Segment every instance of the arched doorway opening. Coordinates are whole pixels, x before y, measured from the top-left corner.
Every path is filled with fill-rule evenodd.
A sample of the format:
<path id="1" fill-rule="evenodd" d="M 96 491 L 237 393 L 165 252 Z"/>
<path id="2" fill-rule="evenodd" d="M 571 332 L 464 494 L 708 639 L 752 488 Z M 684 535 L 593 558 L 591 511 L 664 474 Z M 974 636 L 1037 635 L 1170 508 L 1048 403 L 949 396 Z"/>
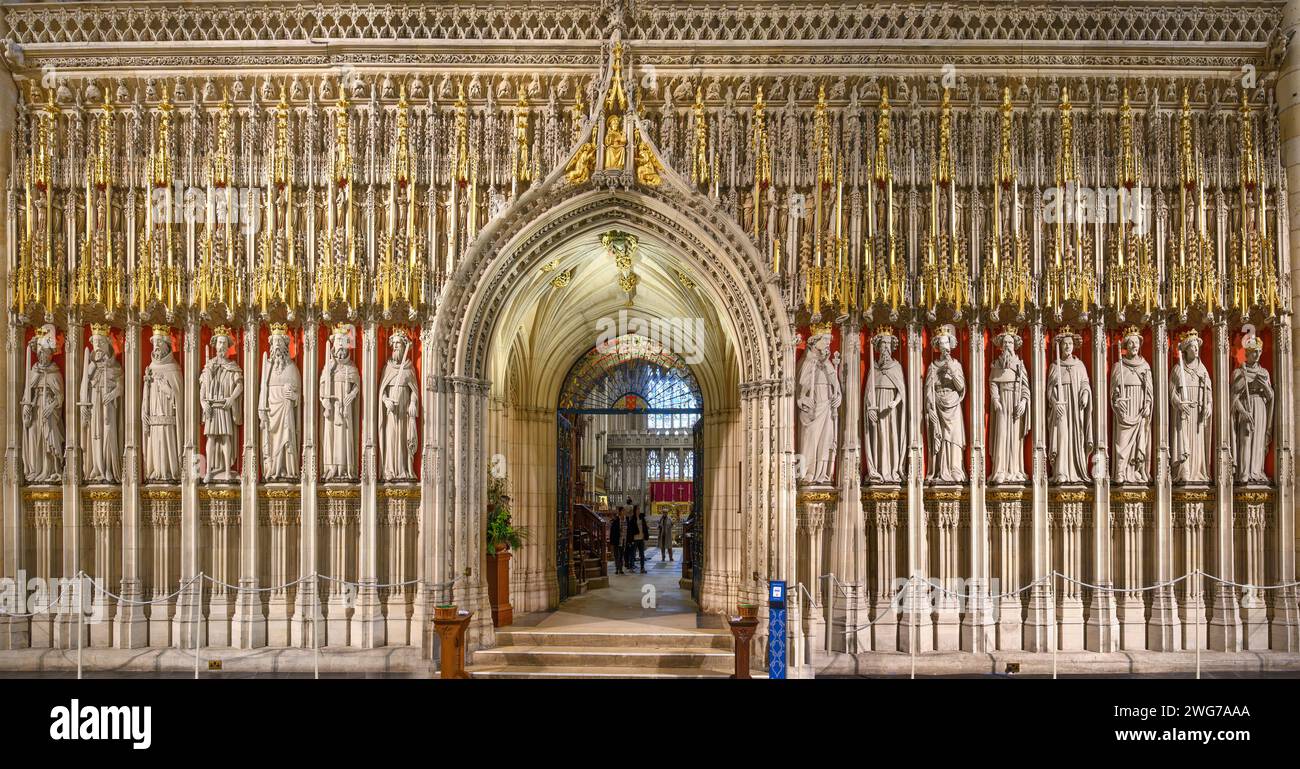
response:
<path id="1" fill-rule="evenodd" d="M 707 531 L 698 606 L 707 613 L 734 612 L 738 600 L 759 600 L 769 578 L 793 579 L 794 483 L 782 462 L 792 451 L 792 407 L 785 381 L 793 344 L 784 302 L 752 244 L 711 202 L 684 188 L 637 191 L 593 185 L 566 186 L 557 178 L 523 196 L 520 202 L 487 225 L 441 301 L 439 321 L 428 336 L 430 475 L 447 479 L 433 484 L 435 521 L 426 556 L 434 561 L 429 570 L 455 582 L 454 594 L 465 605 L 486 607 L 486 589 L 479 578 L 485 558 L 486 479 L 492 466 L 507 466 L 513 515 L 532 535 L 511 562 L 510 589 L 515 614 L 556 610 L 561 599 L 557 574 L 557 403 L 566 374 L 606 329 L 687 319 L 704 324 L 703 344 L 689 364 L 702 392 L 702 489 Z M 618 263 L 602 245 L 602 237 L 613 229 L 637 236 L 641 247 L 631 264 L 639 279 L 633 293 L 626 290 Z M 471 626 L 471 643 L 492 644 L 491 623 Z"/>
<path id="2" fill-rule="evenodd" d="M 608 586 L 610 560 L 619 574 L 628 554 L 610 534 L 624 529 L 628 509 L 647 513 L 639 555 L 641 573 L 645 573 L 645 548 L 650 548 L 650 559 L 678 574 L 677 587 L 688 589 L 698 606 L 703 583 L 706 524 L 704 520 L 704 404 L 700 386 L 682 354 L 673 350 L 673 343 L 686 341 L 670 333 L 664 342 L 634 333 L 601 341 L 577 361 L 566 376 L 557 411 L 557 578 L 561 601 L 593 585 Z"/>

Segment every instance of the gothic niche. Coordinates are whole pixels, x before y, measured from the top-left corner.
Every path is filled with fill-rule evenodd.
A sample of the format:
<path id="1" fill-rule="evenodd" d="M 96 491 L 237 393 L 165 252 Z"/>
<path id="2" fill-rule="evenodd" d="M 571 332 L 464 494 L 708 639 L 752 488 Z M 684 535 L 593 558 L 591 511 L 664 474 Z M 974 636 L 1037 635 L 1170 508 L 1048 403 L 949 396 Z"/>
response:
<path id="1" fill-rule="evenodd" d="M 269 338 L 269 350 L 263 353 L 261 369 L 261 383 L 258 413 L 261 438 L 262 472 L 266 481 L 295 482 L 299 478 L 300 444 L 301 373 L 291 354 L 291 342 L 287 326 L 273 323 Z"/>
<path id="2" fill-rule="evenodd" d="M 82 374 L 78 403 L 81 413 L 81 434 L 83 477 L 90 483 L 118 484 L 122 478 L 122 452 L 121 409 L 124 392 L 123 373 L 107 325 L 93 324 L 91 328 L 90 345 L 84 351 Z"/>
<path id="3" fill-rule="evenodd" d="M 28 367 L 21 398 L 23 440 L 22 453 L 24 475 L 27 481 L 34 484 L 55 484 L 61 481 L 64 444 L 64 399 L 63 376 L 53 359 L 57 349 L 57 333 L 53 325 L 47 324 L 38 328 L 29 343 Z"/>
<path id="4" fill-rule="evenodd" d="M 837 434 L 839 427 L 839 409 L 842 398 L 842 389 L 839 377 L 840 354 L 830 352 L 832 337 L 830 326 L 826 324 L 813 327 L 799 372 L 797 405 L 799 410 L 801 455 L 804 463 L 802 477 L 803 481 L 810 484 L 828 484 L 832 482 L 837 444 Z"/>
<path id="5" fill-rule="evenodd" d="M 236 467 L 239 451 L 239 430 L 243 416 L 243 372 L 232 358 L 235 341 L 230 329 L 219 325 L 213 330 L 210 340 L 212 354 L 205 363 L 199 378 L 200 416 L 205 437 L 205 453 L 206 467 L 202 479 L 205 483 L 234 481 L 238 476 Z"/>
<path id="6" fill-rule="evenodd" d="M 385 365 L 379 391 L 380 400 L 379 417 L 381 480 L 388 482 L 405 482 L 415 480 L 415 457 L 418 445 L 419 381 L 411 355 L 412 342 L 405 329 L 395 328 L 389 336 L 390 355 Z"/>

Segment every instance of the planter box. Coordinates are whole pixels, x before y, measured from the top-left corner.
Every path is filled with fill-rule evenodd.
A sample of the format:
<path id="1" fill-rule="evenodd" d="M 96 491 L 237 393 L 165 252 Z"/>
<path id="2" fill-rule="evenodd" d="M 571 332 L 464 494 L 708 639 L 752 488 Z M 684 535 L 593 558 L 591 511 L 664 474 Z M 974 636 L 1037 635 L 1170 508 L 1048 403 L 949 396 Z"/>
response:
<path id="1" fill-rule="evenodd" d="M 488 594 L 491 607 L 491 616 L 495 628 L 511 625 L 513 620 L 512 607 L 509 601 L 511 553 L 507 550 L 501 550 L 495 553 L 490 553 L 486 556 L 487 564 L 487 582 Z"/>

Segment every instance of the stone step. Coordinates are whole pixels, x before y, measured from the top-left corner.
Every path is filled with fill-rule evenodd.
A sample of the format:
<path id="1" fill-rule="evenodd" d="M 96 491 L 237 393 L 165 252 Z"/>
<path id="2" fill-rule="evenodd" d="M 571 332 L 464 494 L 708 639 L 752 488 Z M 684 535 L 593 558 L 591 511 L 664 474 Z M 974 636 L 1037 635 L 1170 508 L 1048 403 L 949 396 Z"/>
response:
<path id="1" fill-rule="evenodd" d="M 733 653 L 726 651 L 703 648 L 666 648 L 615 646 L 601 647 L 524 646 L 511 645 L 475 651 L 473 669 L 529 667 L 598 668 L 647 668 L 670 671 L 697 670 L 730 673 L 734 666 Z"/>
<path id="2" fill-rule="evenodd" d="M 618 667 L 596 668 L 561 666 L 510 666 L 508 667 L 472 668 L 469 671 L 472 678 L 493 679 L 728 679 L 731 673 L 702 669 L 663 669 L 648 667 Z"/>
<path id="3" fill-rule="evenodd" d="M 617 647 L 700 648 L 732 651 L 733 639 L 729 632 L 636 633 L 573 632 L 523 629 L 503 629 L 496 632 L 497 647 L 508 646 Z"/>

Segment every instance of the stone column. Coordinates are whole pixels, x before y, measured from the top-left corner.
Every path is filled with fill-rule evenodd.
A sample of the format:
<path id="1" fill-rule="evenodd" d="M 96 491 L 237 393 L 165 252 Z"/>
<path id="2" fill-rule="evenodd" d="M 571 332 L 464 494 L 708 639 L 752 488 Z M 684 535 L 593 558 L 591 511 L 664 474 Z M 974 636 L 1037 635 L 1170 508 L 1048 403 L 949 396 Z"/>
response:
<path id="1" fill-rule="evenodd" d="M 201 537 L 198 498 L 198 484 L 200 477 L 197 428 L 199 415 L 198 394 L 200 326 L 191 318 L 185 327 L 183 349 L 183 378 L 185 390 L 183 412 L 177 415 L 185 423 L 181 473 L 181 559 L 180 578 L 182 583 L 195 577 L 201 569 L 200 555 Z M 201 578 L 194 581 L 178 595 L 172 633 L 176 647 L 192 649 L 207 645 L 207 626 L 204 620 L 202 598 L 211 585 Z"/>
<path id="2" fill-rule="evenodd" d="M 361 472 L 361 511 L 360 544 L 358 552 L 358 578 L 360 583 L 355 610 L 352 617 L 351 645 L 363 648 L 373 648 L 385 645 L 386 627 L 382 604 L 377 587 L 378 579 L 377 440 L 378 371 L 377 328 L 372 320 L 365 323 L 363 335 L 362 376 L 362 446 L 360 458 Z"/>
<path id="3" fill-rule="evenodd" d="M 1092 566 L 1090 582 L 1102 588 L 1091 591 L 1085 630 L 1085 648 L 1092 651 L 1113 652 L 1119 649 L 1119 627 L 1116 609 L 1112 555 L 1112 521 L 1110 500 L 1109 417 L 1110 409 L 1106 327 L 1099 316 L 1092 326 L 1092 402 L 1093 430 L 1096 446 L 1092 459 L 1093 489 L 1091 540 L 1090 545 Z"/>
<path id="4" fill-rule="evenodd" d="M 455 547 L 454 553 L 456 574 L 463 576 L 454 587 L 456 604 L 475 613 L 465 642 L 472 647 L 489 647 L 495 644 L 495 636 L 483 572 L 486 566 L 484 548 L 484 518 L 486 510 L 486 446 L 485 425 L 488 385 L 485 381 L 463 377 L 452 377 L 451 382 L 454 394 L 453 417 L 453 455 L 452 464 L 454 481 Z"/>
<path id="5" fill-rule="evenodd" d="M 321 523 L 318 484 L 317 439 L 319 422 L 314 417 L 314 405 L 319 402 L 318 353 L 319 326 L 316 319 L 310 316 L 304 321 L 302 350 L 303 390 L 302 451 L 298 554 L 298 573 L 300 577 L 322 573 L 320 558 L 320 537 Z M 323 590 L 322 581 L 318 578 L 300 582 L 296 588 L 292 617 L 289 624 L 291 645 L 299 647 L 314 648 L 325 643 L 324 609 L 319 595 Z"/>
<path id="6" fill-rule="evenodd" d="M 72 579 L 81 568 L 82 504 L 80 484 L 80 472 L 68 472 L 68 467 L 79 461 L 80 419 L 79 409 L 65 409 L 65 471 L 63 475 L 62 538 L 61 572 L 50 571 L 46 577 Z M 87 642 L 86 627 L 81 621 L 80 611 L 73 613 L 73 606 L 59 601 L 53 620 L 53 647 L 73 648 Z M 70 316 L 65 348 L 65 391 L 69 393 L 79 392 L 84 328 L 78 314 L 74 312 Z M 139 414 L 138 410 L 130 410 L 127 400 L 126 421 L 131 422 L 130 414 Z M 131 376 L 129 370 L 126 374 L 127 389 L 130 393 Z M 33 618 L 33 634 L 35 635 L 37 618 Z"/>
<path id="7" fill-rule="evenodd" d="M 1024 650 L 1048 653 L 1056 641 L 1053 625 L 1055 580 L 1047 579 L 1054 566 L 1051 556 L 1051 536 L 1048 503 L 1046 448 L 1046 371 L 1048 363 L 1044 331 L 1041 322 L 1035 322 L 1032 327 L 1030 348 L 1031 398 L 1032 423 L 1031 432 L 1033 446 L 1032 487 L 1030 570 L 1033 580 L 1039 580 L 1029 590 L 1027 617 L 1024 626 Z"/>
<path id="8" fill-rule="evenodd" d="M 1226 320 L 1220 319 L 1215 326 L 1214 389 L 1216 431 L 1215 436 L 1216 461 L 1214 465 L 1217 494 L 1214 509 L 1213 572 L 1222 579 L 1233 579 L 1236 573 L 1233 544 L 1233 482 L 1232 437 L 1233 431 L 1229 382 L 1231 370 L 1230 349 L 1230 334 Z M 1219 581 L 1212 581 L 1212 611 L 1209 624 L 1209 648 L 1218 651 L 1240 651 L 1242 647 L 1240 609 L 1237 598 L 1237 588 Z"/>
<path id="9" fill-rule="evenodd" d="M 1153 577 L 1152 583 L 1166 583 L 1172 579 L 1174 572 L 1173 554 L 1174 550 L 1173 509 L 1169 434 L 1170 417 L 1168 412 L 1170 355 L 1168 330 L 1164 321 L 1159 319 L 1153 330 L 1153 354 L 1151 364 L 1153 379 L 1154 407 L 1152 436 L 1155 461 L 1154 543 L 1151 548 L 1153 564 L 1148 576 Z M 1147 629 L 1147 649 L 1153 651 L 1175 651 L 1181 649 L 1181 621 L 1175 585 L 1152 590 L 1151 609 Z"/>
<path id="10" fill-rule="evenodd" d="M 245 326 L 242 364 L 244 379 L 244 423 L 240 521 L 240 591 L 236 599 L 235 615 L 232 620 L 231 645 L 245 649 L 263 647 L 267 642 L 267 626 L 260 593 L 254 592 L 259 580 L 260 544 L 258 540 L 260 465 L 257 446 L 259 432 L 258 401 L 260 394 L 260 362 L 258 352 L 258 322 L 250 319 Z"/>
<path id="11" fill-rule="evenodd" d="M 1300 271 L 1300 220 L 1291 212 L 1300 212 L 1300 41 L 1295 38 L 1300 29 L 1300 0 L 1288 0 L 1283 8 L 1279 34 L 1281 40 L 1288 40 L 1275 91 L 1278 104 L 1280 158 L 1284 173 L 1280 180 L 1286 195 L 1279 195 L 1278 220 L 1287 224 L 1279 228 L 1278 239 L 1282 256 L 1281 275 L 1289 276 L 1283 284 L 1283 308 L 1276 328 L 1278 341 L 1274 369 L 1276 374 L 1275 441 L 1277 492 L 1277 582 L 1284 583 L 1295 582 L 1296 556 L 1300 546 L 1296 525 L 1295 474 L 1294 449 L 1300 425 L 1297 419 L 1296 382 L 1300 380 L 1300 356 L 1293 355 L 1292 344 L 1295 326 L 1300 320 L 1293 312 L 1300 292 L 1300 281 L 1294 278 Z M 1300 649 L 1300 587 L 1273 591 L 1273 618 L 1270 630 L 1270 649 L 1295 652 Z"/>
<path id="12" fill-rule="evenodd" d="M 1022 650 L 1024 643 L 1023 609 L 1026 602 L 1023 592 L 1016 592 L 1025 586 L 1024 573 L 1022 523 L 1025 517 L 1023 509 L 1028 493 L 1024 487 L 989 490 L 988 497 L 992 505 L 991 524 L 997 528 L 990 534 L 996 537 L 994 549 L 996 561 L 996 604 L 997 608 L 996 627 L 996 648 L 1000 650 Z"/>
<path id="13" fill-rule="evenodd" d="M 906 577 L 911 580 L 905 588 L 906 594 L 901 604 L 902 610 L 898 631 L 899 650 L 909 652 L 915 647 L 921 652 L 932 649 L 933 636 L 929 603 L 929 585 L 922 581 L 926 576 L 926 522 L 924 476 L 924 446 L 922 442 L 922 374 L 923 364 L 921 327 L 913 322 L 907 332 L 908 357 L 907 370 L 909 390 L 908 399 L 911 433 L 911 442 L 907 496 L 906 529 Z"/>
<path id="14" fill-rule="evenodd" d="M 866 649 L 867 634 L 849 633 L 865 622 L 867 606 L 865 576 L 866 541 L 864 531 L 861 486 L 861 400 L 860 331 L 855 324 L 844 324 L 841 337 L 842 369 L 844 373 L 843 400 L 843 425 L 838 480 L 838 499 L 832 524 L 830 572 L 841 585 L 828 581 L 825 594 L 833 597 L 834 615 L 827 617 L 831 640 L 831 650 L 850 653 Z"/>
<path id="15" fill-rule="evenodd" d="M 967 595 L 962 618 L 960 649 L 977 653 L 990 651 L 995 648 L 993 607 L 989 596 L 990 558 L 989 516 L 986 505 L 986 448 L 983 416 L 986 412 L 987 376 L 984 336 L 977 320 L 970 324 L 970 367 L 968 396 L 971 449 L 971 471 L 969 479 L 969 499 L 966 516 L 968 522 L 966 544 L 969 560 L 968 574 L 964 586 L 959 579 L 945 585 L 948 589 Z M 956 571 L 960 573 L 960 564 L 954 564 Z"/>
<path id="16" fill-rule="evenodd" d="M 120 593 L 123 599 L 115 619 L 115 643 L 118 649 L 142 648 L 148 644 L 148 628 L 145 606 L 131 602 L 145 599 L 142 575 L 143 531 L 146 523 L 140 493 L 139 438 L 140 431 L 138 415 L 141 411 L 139 387 L 131 384 L 139 379 L 128 373 L 141 371 L 139 342 L 140 328 L 136 320 L 129 320 L 125 331 L 123 357 L 124 384 L 123 411 L 125 418 L 122 426 L 124 446 L 122 496 L 123 537 L 122 542 L 122 580 Z M 70 452 L 70 461 L 74 466 L 80 459 Z"/>
<path id="17" fill-rule="evenodd" d="M 1267 489 L 1253 489 L 1236 491 L 1233 500 L 1233 528 L 1235 568 L 1234 581 L 1254 585 L 1266 585 L 1272 582 L 1266 566 L 1267 534 L 1275 515 L 1272 508 L 1273 496 Z M 1265 594 L 1272 591 L 1245 589 L 1242 594 L 1240 610 L 1241 639 L 1243 648 L 1254 651 L 1269 649 L 1268 612 Z"/>
<path id="18" fill-rule="evenodd" d="M 0 576 L 18 581 L 19 570 L 25 567 L 22 554 L 25 546 L 24 513 L 19 494 L 22 470 L 20 457 L 21 409 L 9 407 L 21 401 L 26 351 L 23 341 L 25 326 L 12 322 L 12 316 L 0 327 L 4 334 L 4 354 L 0 361 L 0 380 L 4 386 L 4 397 L 0 399 L 0 421 L 5 432 L 4 470 L 0 475 L 0 525 Z M 17 197 L 10 193 L 0 211 L 5 219 L 0 227 L 0 252 L 5 256 L 0 261 L 0 296 L 10 301 L 10 263 L 16 263 Z M 5 76 L 0 78 L 0 146 L 14 147 L 17 110 L 17 89 L 14 80 L 9 76 L 7 63 L 0 57 L 0 68 Z M 0 619 L 0 651 L 24 648 L 30 644 L 29 619 L 2 615 Z M 0 156 L 0 189 L 9 190 L 12 152 L 2 152 Z"/>

